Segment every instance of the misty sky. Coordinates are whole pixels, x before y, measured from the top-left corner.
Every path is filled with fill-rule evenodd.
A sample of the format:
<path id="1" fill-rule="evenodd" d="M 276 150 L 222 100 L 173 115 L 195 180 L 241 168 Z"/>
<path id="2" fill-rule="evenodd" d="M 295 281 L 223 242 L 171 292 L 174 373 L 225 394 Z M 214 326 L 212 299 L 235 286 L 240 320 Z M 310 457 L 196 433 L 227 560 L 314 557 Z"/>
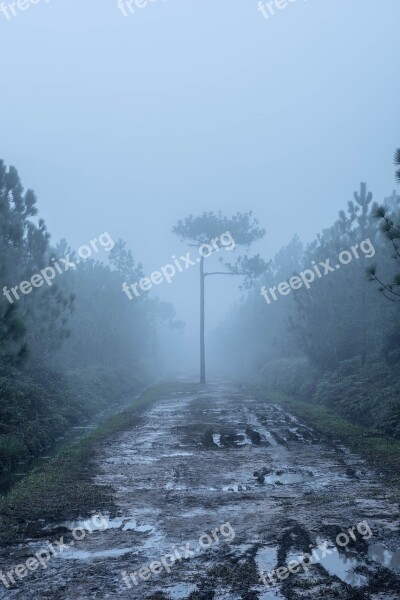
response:
<path id="1" fill-rule="evenodd" d="M 184 248 L 170 232 L 177 219 L 192 213 L 221 209 L 225 214 L 253 209 L 268 234 L 254 249 L 268 258 L 296 233 L 309 242 L 321 228 L 331 225 L 363 179 L 379 202 L 395 188 L 393 153 L 400 144 L 398 51 L 400 0 L 298 0 L 266 21 L 257 8 L 257 0 L 156 0 L 124 19 L 116 0 L 43 0 L 10 20 L 0 13 L 1 82 L 0 109 L 0 157 L 18 168 L 25 187 L 32 187 L 38 194 L 40 215 L 45 219 L 54 241 L 65 236 L 74 249 L 107 230 L 114 239 L 124 238 L 148 273 L 159 268 Z M 157 286 L 158 295 L 175 303 L 179 316 L 197 328 L 197 267 L 177 277 L 173 284 Z M 233 282 L 225 278 L 209 287 L 209 324 L 214 325 L 239 295 Z"/>

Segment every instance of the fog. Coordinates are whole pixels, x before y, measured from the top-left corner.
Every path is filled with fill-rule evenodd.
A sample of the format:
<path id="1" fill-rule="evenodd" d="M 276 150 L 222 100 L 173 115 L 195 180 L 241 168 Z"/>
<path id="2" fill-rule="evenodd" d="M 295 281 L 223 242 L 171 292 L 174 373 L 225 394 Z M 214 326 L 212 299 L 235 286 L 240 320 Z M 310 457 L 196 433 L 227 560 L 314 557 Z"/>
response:
<path id="1" fill-rule="evenodd" d="M 252 209 L 268 233 L 254 248 L 268 259 L 297 233 L 305 243 L 333 221 L 338 211 L 350 200 L 360 181 L 367 181 L 377 200 L 382 200 L 392 189 L 391 157 L 399 135 L 395 121 L 398 99 L 398 81 L 393 60 L 399 12 L 397 0 L 388 0 L 378 9 L 375 2 L 297 2 L 267 21 L 252 3 L 155 1 L 125 18 L 112 0 L 103 3 L 74 1 L 39 4 L 7 21 L 2 14 L 1 31 L 3 91 L 0 110 L 1 154 L 7 163 L 17 166 L 21 179 L 38 194 L 40 214 L 45 220 L 54 241 L 64 237 L 74 249 L 105 231 L 126 241 L 147 274 L 158 269 L 185 248 L 170 231 L 178 219 L 190 214 L 219 210 L 228 215 Z M 186 322 L 187 341 L 196 336 L 198 319 L 197 278 L 193 270 L 157 288 L 157 295 L 175 304 L 179 318 Z M 236 280 L 209 281 L 207 316 L 208 331 L 212 330 L 240 296 Z"/>
<path id="2" fill-rule="evenodd" d="M 400 459 L 400 153 L 398 45 L 400 16 L 399 0 L 169 0 L 0 0 L 0 514 L 0 598 L 225 600 L 325 598 L 394 600 L 400 588 L 399 477 Z"/>

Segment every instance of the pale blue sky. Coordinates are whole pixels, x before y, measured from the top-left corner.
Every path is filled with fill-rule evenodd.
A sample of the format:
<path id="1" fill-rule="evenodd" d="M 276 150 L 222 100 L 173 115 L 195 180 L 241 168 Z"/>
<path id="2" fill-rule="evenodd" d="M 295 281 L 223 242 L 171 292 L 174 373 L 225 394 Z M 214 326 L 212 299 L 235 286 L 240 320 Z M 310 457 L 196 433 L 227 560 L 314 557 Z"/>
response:
<path id="1" fill-rule="evenodd" d="M 400 17 L 400 0 L 299 0 L 265 21 L 253 0 L 156 0 L 125 19 L 117 6 L 117 0 L 43 0 L 9 21 L 0 13 L 1 84 L 0 105 L 0 156 L 19 170 L 25 185 L 36 189 L 40 211 L 55 239 L 65 236 L 75 248 L 108 229 L 113 238 L 123 237 L 149 273 L 165 264 L 182 248 L 169 231 L 179 217 L 205 210 L 221 210 L 228 213 L 252 208 L 267 230 L 267 237 L 256 247 L 267 258 L 297 232 L 305 242 L 311 240 L 317 231 L 331 224 L 362 180 L 366 180 L 378 201 L 395 189 L 393 152 L 400 145 L 398 45 Z M 197 307 L 197 272 L 177 276 L 175 284 L 156 288 L 161 296 L 174 300 L 182 319 L 191 319 L 193 306 Z M 213 282 L 211 324 L 215 324 L 236 296 L 232 282 Z"/>

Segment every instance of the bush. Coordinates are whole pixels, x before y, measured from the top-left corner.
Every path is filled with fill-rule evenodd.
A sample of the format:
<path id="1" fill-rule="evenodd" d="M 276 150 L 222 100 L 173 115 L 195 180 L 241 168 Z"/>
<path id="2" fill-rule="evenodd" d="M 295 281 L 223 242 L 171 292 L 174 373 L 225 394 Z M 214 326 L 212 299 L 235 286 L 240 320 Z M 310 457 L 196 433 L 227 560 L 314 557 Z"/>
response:
<path id="1" fill-rule="evenodd" d="M 295 395 L 303 399 L 309 399 L 315 388 L 317 376 L 317 370 L 313 368 L 306 358 L 297 358 L 293 359 L 279 359 L 266 363 L 261 372 L 261 377 L 263 381 L 267 381 L 269 387 L 277 389 L 290 395 Z"/>

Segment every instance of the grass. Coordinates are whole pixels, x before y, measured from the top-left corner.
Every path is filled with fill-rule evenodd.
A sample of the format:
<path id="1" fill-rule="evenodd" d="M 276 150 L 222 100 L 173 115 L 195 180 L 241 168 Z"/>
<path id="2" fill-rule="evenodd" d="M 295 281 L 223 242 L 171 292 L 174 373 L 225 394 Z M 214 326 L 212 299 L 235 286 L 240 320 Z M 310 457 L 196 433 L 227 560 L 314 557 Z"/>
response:
<path id="1" fill-rule="evenodd" d="M 379 468 L 382 473 L 394 483 L 398 484 L 400 480 L 400 442 L 386 436 L 381 432 L 356 425 L 329 410 L 325 407 L 293 399 L 283 393 L 263 388 L 257 388 L 257 394 L 265 398 L 268 402 L 278 404 L 288 409 L 297 416 L 326 437 L 332 440 L 339 439 L 349 448 L 362 456 L 373 466 Z"/>
<path id="2" fill-rule="evenodd" d="M 96 485 L 92 480 L 95 453 L 99 443 L 116 434 L 130 429 L 139 424 L 143 412 L 159 399 L 175 395 L 178 391 L 182 393 L 195 391 L 195 385 L 163 383 L 148 389 L 129 407 L 122 412 L 113 416 L 89 435 L 72 447 L 63 451 L 38 470 L 33 472 L 18 484 L 4 497 L 0 501 L 0 543 L 14 542 L 17 535 L 40 535 L 40 520 L 55 521 L 68 517 L 74 518 L 94 511 L 113 510 L 113 488 Z"/>

